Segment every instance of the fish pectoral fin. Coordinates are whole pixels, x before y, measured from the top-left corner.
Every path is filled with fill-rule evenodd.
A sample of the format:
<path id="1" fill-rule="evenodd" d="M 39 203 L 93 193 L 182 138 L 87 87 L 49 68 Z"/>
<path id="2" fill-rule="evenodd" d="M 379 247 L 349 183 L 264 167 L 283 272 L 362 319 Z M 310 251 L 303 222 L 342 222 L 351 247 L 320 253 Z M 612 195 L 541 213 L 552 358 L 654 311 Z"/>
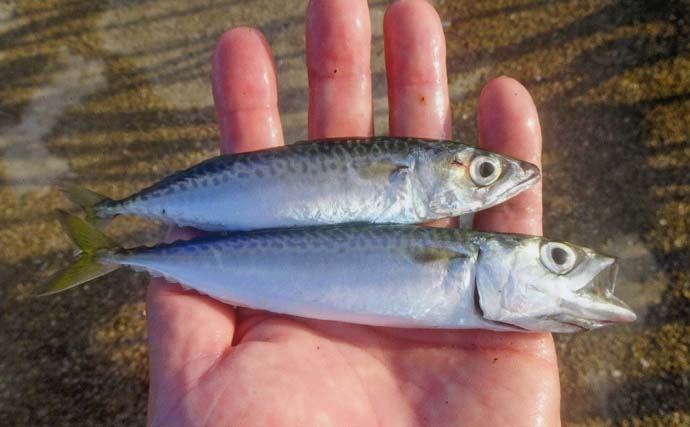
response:
<path id="1" fill-rule="evenodd" d="M 358 170 L 360 177 L 367 179 L 371 179 L 379 177 L 390 177 L 391 181 L 398 181 L 401 175 L 406 176 L 409 169 L 408 165 L 393 163 L 395 162 L 372 162 L 359 167 Z"/>
<path id="2" fill-rule="evenodd" d="M 416 262 L 421 263 L 449 262 L 452 260 L 459 258 L 468 258 L 468 255 L 451 249 L 443 248 L 409 248 L 407 251 L 409 257 Z"/>
<path id="3" fill-rule="evenodd" d="M 398 168 L 392 171 L 389 175 L 389 179 L 388 196 L 390 201 L 397 202 L 404 200 L 411 192 L 412 190 L 411 170 L 406 166 L 398 166 Z"/>
<path id="4" fill-rule="evenodd" d="M 398 222 L 402 215 L 407 217 L 410 213 L 404 210 L 409 207 L 406 204 L 409 199 L 412 192 L 412 175 L 411 170 L 408 166 L 389 163 L 388 164 L 376 166 L 380 169 L 379 173 L 388 173 L 388 185 L 385 195 L 385 207 L 376 218 L 375 222 L 385 223 L 386 222 Z"/>

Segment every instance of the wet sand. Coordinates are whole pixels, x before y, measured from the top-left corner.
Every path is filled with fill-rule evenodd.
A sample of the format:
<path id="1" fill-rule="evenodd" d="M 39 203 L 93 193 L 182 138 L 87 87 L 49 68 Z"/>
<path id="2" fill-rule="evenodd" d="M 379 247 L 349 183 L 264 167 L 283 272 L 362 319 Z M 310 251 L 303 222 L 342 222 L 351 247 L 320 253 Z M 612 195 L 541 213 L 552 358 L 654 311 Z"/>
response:
<path id="1" fill-rule="evenodd" d="M 293 141 L 306 137 L 307 88 L 303 44 L 303 1 L 289 1 L 279 9 L 270 1 L 172 1 L 161 3 L 34 0 L 0 4 L 0 425 L 143 425 L 146 410 L 147 364 L 145 340 L 144 277 L 121 271 L 97 282 L 51 298 L 30 299 L 31 288 L 68 264 L 73 248 L 51 212 L 70 205 L 52 186 L 57 179 L 69 179 L 118 198 L 216 153 L 217 130 L 210 88 L 210 60 L 215 40 L 228 26 L 253 25 L 262 28 L 275 51 L 286 140 Z M 436 1 L 447 33 L 450 89 L 456 138 L 476 142 L 475 110 L 482 85 L 503 73 L 521 80 L 533 94 L 541 115 L 544 140 L 545 233 L 551 237 L 569 240 L 621 256 L 622 265 L 617 293 L 641 315 L 634 325 L 557 338 L 563 390 L 563 417 L 565 426 L 690 426 L 690 14 L 690 4 L 682 1 L 503 1 Z M 377 133 L 386 133 L 387 112 L 381 24 L 386 2 L 372 1 L 374 91 Z M 154 242 L 162 235 L 160 225 L 129 219 L 113 223 L 112 234 L 131 243 Z"/>

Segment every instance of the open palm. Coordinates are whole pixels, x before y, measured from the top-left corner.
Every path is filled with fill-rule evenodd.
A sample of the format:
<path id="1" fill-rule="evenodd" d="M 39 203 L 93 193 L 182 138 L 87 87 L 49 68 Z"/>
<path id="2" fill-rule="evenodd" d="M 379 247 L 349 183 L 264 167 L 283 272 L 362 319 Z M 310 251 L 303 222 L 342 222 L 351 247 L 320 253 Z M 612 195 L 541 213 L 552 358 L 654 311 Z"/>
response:
<path id="1" fill-rule="evenodd" d="M 553 343 L 550 334 L 499 333 L 483 331 L 440 331 L 390 329 L 311 320 L 244 309 L 238 310 L 172 284 L 155 279 L 150 286 L 147 301 L 149 325 L 150 376 L 149 423 L 158 426 L 189 425 L 423 425 L 514 426 L 559 425 L 559 382 Z M 368 8 L 365 0 L 311 1 L 307 13 L 307 56 L 310 95 L 309 130 L 310 138 L 373 135 L 370 65 L 370 28 Z M 451 133 L 443 32 L 438 16 L 431 6 L 420 0 L 402 0 L 388 7 L 384 23 L 391 134 L 448 139 Z M 275 72 L 268 45 L 256 29 L 238 28 L 225 33 L 217 46 L 214 64 L 214 92 L 222 137 L 222 152 L 247 151 L 284 144 L 277 106 Z M 479 98 L 480 146 L 539 164 L 541 147 L 540 131 L 536 111 L 528 92 L 515 80 L 500 78 L 489 83 Z M 539 186 L 476 216 L 477 229 L 541 234 L 541 190 Z"/>

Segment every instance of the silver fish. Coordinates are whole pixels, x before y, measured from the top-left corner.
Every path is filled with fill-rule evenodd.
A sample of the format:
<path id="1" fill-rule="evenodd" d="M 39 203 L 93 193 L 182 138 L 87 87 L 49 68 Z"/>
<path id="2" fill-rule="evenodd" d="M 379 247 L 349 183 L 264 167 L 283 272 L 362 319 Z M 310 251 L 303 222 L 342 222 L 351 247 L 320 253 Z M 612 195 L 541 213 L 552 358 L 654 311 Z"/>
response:
<path id="1" fill-rule="evenodd" d="M 412 138 L 375 137 L 376 138 L 309 141 L 272 149 L 215 157 L 184 171 L 173 174 L 154 185 L 124 199 L 116 201 L 78 187 L 66 186 L 66 193 L 71 200 L 82 206 L 91 220 L 105 219 L 122 214 L 138 215 L 210 231 L 227 230 L 240 230 L 362 222 L 411 224 L 478 211 L 500 203 L 519 193 L 539 180 L 540 173 L 537 167 L 529 163 L 455 142 Z"/>
<path id="2" fill-rule="evenodd" d="M 399 225 L 351 225 L 235 232 L 214 235 L 152 247 L 121 249 L 91 225 L 72 215 L 64 219 L 68 230 L 84 253 L 78 261 L 44 289 L 44 293 L 55 293 L 93 279 L 124 265 L 175 281 L 226 303 L 311 318 L 378 326 L 452 329 L 475 328 L 505 331 L 534 331 L 573 332 L 597 328 L 607 324 L 633 321 L 636 315 L 613 294 L 616 272 L 616 260 L 588 249 L 539 237 Z"/>

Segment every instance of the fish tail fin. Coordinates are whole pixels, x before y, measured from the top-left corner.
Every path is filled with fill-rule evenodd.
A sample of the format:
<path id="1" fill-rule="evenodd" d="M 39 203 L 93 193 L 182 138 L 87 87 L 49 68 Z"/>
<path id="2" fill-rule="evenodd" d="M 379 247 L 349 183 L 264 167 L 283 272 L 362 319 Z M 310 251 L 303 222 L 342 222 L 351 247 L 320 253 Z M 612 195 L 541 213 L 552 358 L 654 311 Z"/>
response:
<path id="1" fill-rule="evenodd" d="M 61 184 L 61 190 L 70 201 L 81 208 L 86 214 L 87 221 L 97 225 L 100 228 L 104 228 L 108 223 L 110 218 L 100 218 L 98 206 L 100 203 L 109 201 L 112 202 L 113 200 L 105 196 L 85 188 L 70 184 Z"/>
<path id="2" fill-rule="evenodd" d="M 71 266 L 59 273 L 51 280 L 40 288 L 36 294 L 40 296 L 58 293 L 105 275 L 121 267 L 116 264 L 102 262 L 102 255 L 118 251 L 122 248 L 115 242 L 92 225 L 76 216 L 60 211 L 61 220 L 66 230 L 74 242 L 82 251 L 81 255 Z"/>

